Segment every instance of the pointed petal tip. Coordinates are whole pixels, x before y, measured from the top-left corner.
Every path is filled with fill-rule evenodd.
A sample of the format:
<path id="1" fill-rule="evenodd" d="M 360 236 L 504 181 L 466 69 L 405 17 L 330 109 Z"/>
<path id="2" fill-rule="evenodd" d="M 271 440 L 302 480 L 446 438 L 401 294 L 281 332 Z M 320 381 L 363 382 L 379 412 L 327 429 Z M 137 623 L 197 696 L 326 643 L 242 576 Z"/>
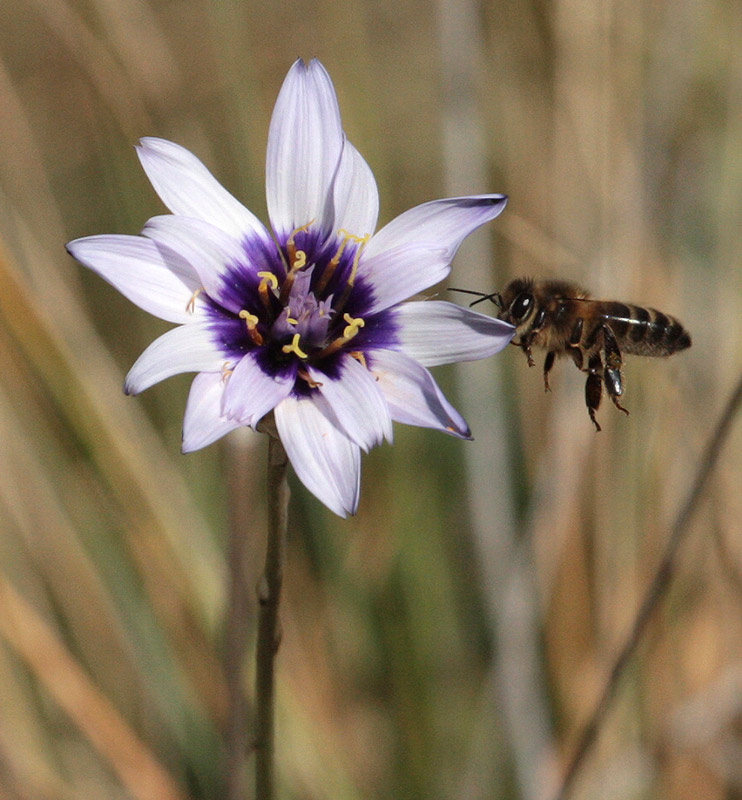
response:
<path id="1" fill-rule="evenodd" d="M 445 432 L 457 438 L 467 441 L 474 441 L 470 428 L 467 426 L 462 428 L 456 427 L 453 420 L 451 420 L 451 424 L 446 427 L 444 432 Z"/>

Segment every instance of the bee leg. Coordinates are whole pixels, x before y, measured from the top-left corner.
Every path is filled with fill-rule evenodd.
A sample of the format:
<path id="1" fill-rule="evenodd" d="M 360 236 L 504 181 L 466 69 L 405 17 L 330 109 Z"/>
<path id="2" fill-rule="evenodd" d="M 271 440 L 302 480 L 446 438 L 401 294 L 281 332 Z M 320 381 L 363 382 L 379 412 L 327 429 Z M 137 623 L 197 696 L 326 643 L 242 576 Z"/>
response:
<path id="1" fill-rule="evenodd" d="M 595 426 L 597 431 L 601 431 L 601 428 L 595 417 L 595 413 L 599 407 L 602 396 L 602 391 L 603 379 L 601 374 L 603 365 L 599 354 L 595 353 L 590 359 L 588 363 L 588 375 L 585 388 L 585 395 L 586 403 L 591 420 Z"/>
<path id="2" fill-rule="evenodd" d="M 549 373 L 552 368 L 554 364 L 555 359 L 555 355 L 556 355 L 554 351 L 549 351 L 546 356 L 543 370 L 545 390 L 546 392 L 550 392 Z"/>
<path id="3" fill-rule="evenodd" d="M 531 349 L 529 341 L 522 341 L 520 345 L 527 358 L 528 366 L 531 367 L 535 366 L 535 362 L 533 358 Z"/>
<path id="4" fill-rule="evenodd" d="M 614 334 L 610 327 L 604 324 L 603 329 L 604 350 L 605 360 L 604 381 L 608 394 L 616 407 L 627 415 L 630 413 L 619 403 L 619 398 L 623 393 L 622 375 L 621 373 L 622 359 L 620 351 Z"/>
<path id="5" fill-rule="evenodd" d="M 569 348 L 569 352 L 577 368 L 582 371 L 583 367 L 583 353 L 581 349 L 577 347 Z"/>

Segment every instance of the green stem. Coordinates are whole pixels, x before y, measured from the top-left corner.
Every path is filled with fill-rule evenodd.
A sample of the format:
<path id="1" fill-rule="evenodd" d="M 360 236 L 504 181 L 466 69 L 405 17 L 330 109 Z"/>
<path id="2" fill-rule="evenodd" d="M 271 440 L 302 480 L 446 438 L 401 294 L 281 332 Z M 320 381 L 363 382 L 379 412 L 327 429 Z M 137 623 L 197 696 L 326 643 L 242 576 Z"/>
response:
<path id="1" fill-rule="evenodd" d="M 285 556 L 289 493 L 286 475 L 288 459 L 280 440 L 271 436 L 269 440 L 268 459 L 268 529 L 265 568 L 258 590 L 259 610 L 258 633 L 256 659 L 256 735 L 255 742 L 256 764 L 256 800 L 273 800 L 275 794 L 274 771 L 274 703 L 275 693 L 274 662 L 280 641 L 278 614 Z"/>

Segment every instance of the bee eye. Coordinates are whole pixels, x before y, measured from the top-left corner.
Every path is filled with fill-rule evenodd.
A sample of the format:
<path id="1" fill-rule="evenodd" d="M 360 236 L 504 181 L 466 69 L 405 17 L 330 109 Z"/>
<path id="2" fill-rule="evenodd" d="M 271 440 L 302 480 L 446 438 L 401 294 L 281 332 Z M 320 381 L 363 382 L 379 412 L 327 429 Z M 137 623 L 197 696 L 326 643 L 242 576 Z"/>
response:
<path id="1" fill-rule="evenodd" d="M 510 313 L 513 319 L 519 321 L 523 319 L 528 313 L 533 303 L 533 296 L 529 293 L 523 292 L 514 299 L 510 307 Z"/>

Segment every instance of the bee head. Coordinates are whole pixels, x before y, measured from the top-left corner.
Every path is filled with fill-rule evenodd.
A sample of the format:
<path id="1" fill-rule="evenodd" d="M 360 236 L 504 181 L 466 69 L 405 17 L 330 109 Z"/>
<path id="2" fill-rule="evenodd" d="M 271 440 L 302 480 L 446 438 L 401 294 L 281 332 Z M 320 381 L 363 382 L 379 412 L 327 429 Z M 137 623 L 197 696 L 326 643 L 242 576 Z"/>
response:
<path id="1" fill-rule="evenodd" d="M 496 303 L 500 309 L 499 318 L 518 327 L 527 321 L 533 312 L 536 306 L 533 281 L 525 278 L 519 278 L 510 282 L 498 297 L 500 302 Z"/>

